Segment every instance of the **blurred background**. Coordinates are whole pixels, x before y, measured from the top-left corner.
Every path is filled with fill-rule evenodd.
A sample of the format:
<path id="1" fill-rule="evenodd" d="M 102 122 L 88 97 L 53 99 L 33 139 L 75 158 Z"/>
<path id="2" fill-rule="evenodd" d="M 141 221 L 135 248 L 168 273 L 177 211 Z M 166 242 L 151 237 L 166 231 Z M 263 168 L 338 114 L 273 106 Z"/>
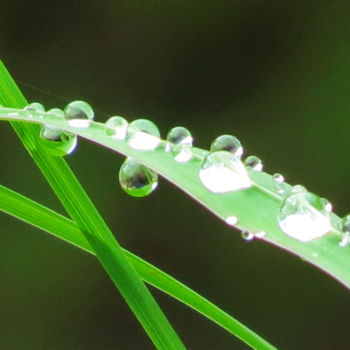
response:
<path id="1" fill-rule="evenodd" d="M 350 89 L 350 1 L 226 1 L 167 1 L 87 0 L 58 2 L 3 0 L 0 11 L 0 56 L 30 101 L 39 101 L 48 108 L 62 107 L 74 99 L 86 99 L 94 108 L 99 122 L 113 115 L 121 115 L 130 120 L 140 117 L 150 118 L 158 125 L 163 136 L 173 126 L 182 125 L 192 130 L 197 147 L 208 148 L 212 139 L 223 133 L 235 134 L 242 142 L 246 153 L 262 157 L 267 173 L 281 172 L 290 184 L 304 184 L 309 190 L 330 199 L 339 215 L 348 214 L 349 209 Z M 67 159 L 122 245 L 165 270 L 221 307 L 281 349 L 350 349 L 349 330 L 350 294 L 342 285 L 295 257 L 262 242 L 244 242 L 238 232 L 225 225 L 174 187 L 161 180 L 158 190 L 147 198 L 132 198 L 123 193 L 118 184 L 118 169 L 124 159 L 118 155 L 81 139 L 77 151 Z M 0 349 L 12 350 L 23 349 L 121 349 L 146 350 L 154 348 L 94 257 L 2 213 L 0 219 Z M 0 123 L 1 146 L 0 182 L 60 212 L 64 211 L 7 123 Z M 245 345 L 206 319 L 152 288 L 154 294 L 189 349 L 248 349 Z"/>

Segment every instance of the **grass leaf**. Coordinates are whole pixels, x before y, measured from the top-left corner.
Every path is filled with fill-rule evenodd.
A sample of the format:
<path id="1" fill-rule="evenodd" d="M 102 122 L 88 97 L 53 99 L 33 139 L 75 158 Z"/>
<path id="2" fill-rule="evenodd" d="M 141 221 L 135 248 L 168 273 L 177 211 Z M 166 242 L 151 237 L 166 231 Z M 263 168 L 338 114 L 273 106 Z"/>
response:
<path id="1" fill-rule="evenodd" d="M 144 281 L 185 304 L 200 313 L 240 339 L 247 344 L 256 349 L 276 349 L 262 338 L 251 330 L 206 299 L 183 284 L 156 267 L 130 252 L 124 249 L 126 255 Z M 94 255 L 93 250 L 78 227 L 74 222 L 31 200 L 5 187 L 0 185 L 0 210 L 70 243 Z"/>

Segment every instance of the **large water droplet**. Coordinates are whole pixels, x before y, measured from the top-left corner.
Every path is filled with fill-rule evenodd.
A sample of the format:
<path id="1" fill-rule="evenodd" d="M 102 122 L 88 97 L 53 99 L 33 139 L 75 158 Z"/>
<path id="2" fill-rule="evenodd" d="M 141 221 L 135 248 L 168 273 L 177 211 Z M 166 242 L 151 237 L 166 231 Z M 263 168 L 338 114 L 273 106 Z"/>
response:
<path id="1" fill-rule="evenodd" d="M 77 143 L 77 135 L 73 134 L 56 129 L 50 127 L 44 124 L 41 129 L 40 136 L 40 143 L 45 147 L 46 151 L 52 155 L 61 157 L 66 155 L 72 153 L 76 147 Z"/>
<path id="2" fill-rule="evenodd" d="M 92 107 L 87 103 L 83 101 L 74 101 L 69 103 L 64 110 L 64 117 L 67 122 L 69 126 L 77 128 L 88 128 L 93 121 L 94 117 L 94 113 Z"/>
<path id="3" fill-rule="evenodd" d="M 222 135 L 218 137 L 212 142 L 210 149 L 211 152 L 220 151 L 227 151 L 231 153 L 237 158 L 241 158 L 241 157 L 243 153 L 243 148 L 239 139 L 234 136 L 230 135 Z"/>
<path id="4" fill-rule="evenodd" d="M 106 121 L 105 126 L 105 131 L 108 136 L 111 136 L 117 139 L 121 140 L 125 139 L 127 132 L 128 127 L 128 123 L 123 117 L 117 116 L 113 116 Z"/>
<path id="5" fill-rule="evenodd" d="M 135 160 L 131 158 L 127 158 L 120 168 L 119 175 L 119 181 L 122 188 L 126 193 L 132 196 L 137 197 L 143 197 L 148 195 L 157 187 L 158 181 L 158 177 L 157 173 L 150 169 L 144 166 Z"/>
<path id="6" fill-rule="evenodd" d="M 186 162 L 188 161 L 193 157 L 191 149 L 192 148 L 193 140 L 192 136 L 189 130 L 183 127 L 173 127 L 169 132 L 167 136 L 167 140 L 165 148 L 165 152 L 171 151 L 173 155 L 175 160 L 179 162 Z"/>
<path id="7" fill-rule="evenodd" d="M 203 161 L 199 174 L 200 179 L 206 188 L 215 193 L 222 193 L 239 190 L 251 187 L 251 181 L 244 166 L 240 160 L 236 158 L 230 153 L 226 151 L 216 151 L 208 154 Z"/>
<path id="8" fill-rule="evenodd" d="M 160 142 L 160 133 L 158 127 L 154 123 L 149 120 L 145 119 L 138 119 L 130 123 L 127 133 L 128 143 L 131 148 L 138 150 L 152 150 L 156 149 Z"/>
<path id="9" fill-rule="evenodd" d="M 244 160 L 244 164 L 248 167 L 255 171 L 260 172 L 263 170 L 263 164 L 260 158 L 256 157 L 258 156 L 250 155 L 252 156 L 249 156 Z"/>
<path id="10" fill-rule="evenodd" d="M 283 202 L 278 217 L 278 221 L 281 228 L 286 234 L 301 241 L 306 242 L 322 236 L 330 231 L 331 227 L 328 208 L 323 200 L 314 194 L 307 192 L 296 192 L 288 196 Z"/>

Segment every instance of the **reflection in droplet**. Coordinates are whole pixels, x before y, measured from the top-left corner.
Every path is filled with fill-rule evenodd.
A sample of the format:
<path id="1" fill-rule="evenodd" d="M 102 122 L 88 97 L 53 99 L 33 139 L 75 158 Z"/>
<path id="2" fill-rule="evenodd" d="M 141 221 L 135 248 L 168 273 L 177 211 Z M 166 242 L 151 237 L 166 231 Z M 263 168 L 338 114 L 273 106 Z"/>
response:
<path id="1" fill-rule="evenodd" d="M 322 236 L 331 230 L 329 213 L 323 200 L 314 194 L 307 192 L 296 192 L 288 196 L 284 201 L 280 209 L 278 220 L 280 226 L 284 233 L 301 241 L 306 242 Z"/>
<path id="2" fill-rule="evenodd" d="M 251 181 L 244 166 L 240 160 L 236 158 L 230 153 L 226 151 L 217 151 L 208 154 L 204 159 L 199 174 L 200 180 L 207 189 L 215 193 L 222 193 L 244 189 L 251 187 Z"/>
<path id="3" fill-rule="evenodd" d="M 64 110 L 64 117 L 69 126 L 76 128 L 88 128 L 93 121 L 94 117 L 94 113 L 92 107 L 87 103 L 83 101 L 74 101 L 69 103 Z"/>
<path id="4" fill-rule="evenodd" d="M 119 181 L 122 188 L 126 193 L 132 196 L 137 197 L 143 197 L 148 195 L 156 189 L 158 182 L 158 177 L 157 173 L 150 169 L 144 166 L 135 160 L 131 158 L 127 158 L 120 168 L 119 175 Z"/>
<path id="5" fill-rule="evenodd" d="M 235 157 L 240 159 L 242 156 L 243 152 L 243 148 L 239 139 L 234 136 L 230 135 L 222 135 L 218 137 L 212 142 L 210 149 L 210 152 L 221 151 L 225 151 L 229 152 Z"/>
<path id="6" fill-rule="evenodd" d="M 123 117 L 117 116 L 113 116 L 108 119 L 105 123 L 105 129 L 106 135 L 111 136 L 119 140 L 121 140 L 125 139 L 127 132 L 128 127 L 128 123 Z"/>
<path id="7" fill-rule="evenodd" d="M 157 148 L 161 141 L 160 137 L 160 133 L 158 127 L 154 123 L 149 120 L 145 119 L 138 119 L 132 122 L 131 122 L 128 128 L 127 134 L 127 138 L 129 146 L 134 149 L 139 150 L 153 150 Z"/>
<path id="8" fill-rule="evenodd" d="M 260 172 L 263 170 L 263 164 L 260 158 L 256 156 L 252 155 L 250 156 L 249 156 L 244 160 L 244 164 L 248 167 L 255 171 Z"/>

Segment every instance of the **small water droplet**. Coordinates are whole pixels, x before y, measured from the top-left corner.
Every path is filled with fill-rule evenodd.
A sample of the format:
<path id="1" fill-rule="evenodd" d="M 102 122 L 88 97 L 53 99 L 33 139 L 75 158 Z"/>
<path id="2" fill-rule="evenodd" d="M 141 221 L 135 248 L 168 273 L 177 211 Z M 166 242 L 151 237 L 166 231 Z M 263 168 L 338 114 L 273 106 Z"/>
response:
<path id="1" fill-rule="evenodd" d="M 46 125 L 41 126 L 40 139 L 40 143 L 45 147 L 46 151 L 52 155 L 61 157 L 69 154 L 73 152 L 76 147 L 77 143 L 77 135 L 73 134 L 60 130 L 52 128 Z"/>
<path id="2" fill-rule="evenodd" d="M 143 197 L 148 195 L 155 190 L 158 184 L 158 177 L 157 173 L 150 169 L 144 166 L 135 160 L 131 158 L 127 158 L 122 165 L 119 172 L 119 181 L 122 188 L 126 193 L 132 196 L 137 197 Z"/>
<path id="3" fill-rule="evenodd" d="M 88 128 L 93 121 L 94 117 L 94 113 L 92 107 L 87 103 L 83 101 L 74 101 L 69 103 L 64 110 L 64 117 L 69 126 L 76 128 Z"/>
<path id="4" fill-rule="evenodd" d="M 165 147 L 165 151 L 167 152 L 171 151 L 173 155 L 175 160 L 179 162 L 186 162 L 191 159 L 193 155 L 191 150 L 193 142 L 192 136 L 189 130 L 183 127 L 174 127 L 169 131 L 167 135 L 167 139 Z"/>
<path id="5" fill-rule="evenodd" d="M 235 226 L 238 222 L 238 218 L 235 216 L 228 216 L 225 220 L 226 223 L 231 226 Z"/>
<path id="6" fill-rule="evenodd" d="M 250 156 L 249 156 L 244 160 L 244 164 L 248 167 L 255 171 L 260 172 L 263 170 L 263 164 L 260 158 L 256 156 L 252 155 Z"/>
<path id="7" fill-rule="evenodd" d="M 160 138 L 160 133 L 158 127 L 154 123 L 149 120 L 145 119 L 138 119 L 132 122 L 131 122 L 128 128 L 127 135 L 128 143 L 131 148 L 138 150 L 152 150 L 156 149 L 161 141 Z"/>
<path id="8" fill-rule="evenodd" d="M 322 199 L 315 195 L 309 192 L 297 192 L 289 195 L 283 202 L 278 217 L 278 221 L 281 228 L 288 236 L 292 237 L 304 242 L 310 241 L 316 238 L 320 237 L 329 232 L 331 228 L 329 214 Z"/>
<path id="9" fill-rule="evenodd" d="M 105 131 L 108 136 L 111 136 L 117 139 L 121 140 L 125 139 L 127 132 L 128 126 L 128 122 L 123 117 L 117 116 L 113 116 L 106 121 L 105 126 Z"/>
<path id="10" fill-rule="evenodd" d="M 62 109 L 58 108 L 53 108 L 49 110 L 48 109 L 47 113 L 53 115 L 57 116 L 58 117 L 62 117 L 63 119 L 64 115 L 64 111 Z"/>
<path id="11" fill-rule="evenodd" d="M 35 102 L 28 104 L 24 109 L 25 113 L 28 118 L 32 118 L 33 116 L 32 112 L 45 112 L 45 109 L 43 105 L 37 102 Z"/>
<path id="12" fill-rule="evenodd" d="M 251 182 L 243 163 L 237 158 L 236 158 L 230 153 L 226 151 L 217 151 L 208 154 L 204 159 L 199 174 L 200 180 L 206 188 L 215 193 L 222 193 L 244 189 L 251 187 Z"/>
<path id="13" fill-rule="evenodd" d="M 294 187 L 293 185 L 292 192 L 293 193 L 298 193 L 307 192 L 307 190 L 304 186 L 300 185 L 295 185 Z"/>
<path id="14" fill-rule="evenodd" d="M 272 175 L 275 182 L 279 183 L 283 183 L 284 181 L 284 177 L 283 175 L 279 173 L 276 173 Z"/>
<path id="15" fill-rule="evenodd" d="M 266 232 L 264 231 L 258 231 L 260 232 L 256 232 L 255 235 L 256 238 L 260 238 L 261 239 L 265 237 L 266 236 Z"/>
<path id="16" fill-rule="evenodd" d="M 275 182 L 275 186 L 274 187 L 276 192 L 280 194 L 284 194 L 286 185 L 285 185 L 284 181 L 284 177 L 283 175 L 279 173 L 276 173 L 272 175 L 272 176 Z"/>
<path id="17" fill-rule="evenodd" d="M 227 151 L 231 153 L 237 158 L 241 158 L 243 154 L 243 148 L 239 139 L 234 136 L 230 135 L 222 135 L 218 137 L 212 142 L 210 149 L 211 152 L 222 151 Z"/>
<path id="18" fill-rule="evenodd" d="M 311 253 L 312 257 L 316 257 L 314 258 L 318 257 L 319 254 L 317 252 L 313 252 Z"/>
<path id="19" fill-rule="evenodd" d="M 254 239 L 255 235 L 252 233 L 248 231 L 242 231 L 241 234 L 242 238 L 247 241 L 250 241 Z"/>

